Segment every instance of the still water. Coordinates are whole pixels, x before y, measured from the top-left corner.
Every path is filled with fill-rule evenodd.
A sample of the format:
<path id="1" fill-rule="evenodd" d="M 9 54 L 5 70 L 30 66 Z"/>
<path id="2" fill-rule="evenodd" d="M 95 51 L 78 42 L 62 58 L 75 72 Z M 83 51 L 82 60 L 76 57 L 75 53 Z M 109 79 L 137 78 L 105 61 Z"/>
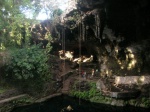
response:
<path id="1" fill-rule="evenodd" d="M 119 107 L 107 105 L 94 103 L 89 102 L 81 100 L 81 99 L 74 98 L 67 96 L 59 96 L 54 98 L 53 98 L 45 102 L 41 103 L 33 104 L 34 105 L 24 106 L 15 108 L 10 112 L 150 112 L 150 109 L 146 109 L 142 108 L 128 106 L 124 107 Z M 72 107 L 72 110 L 67 108 L 70 104 L 70 107 Z"/>

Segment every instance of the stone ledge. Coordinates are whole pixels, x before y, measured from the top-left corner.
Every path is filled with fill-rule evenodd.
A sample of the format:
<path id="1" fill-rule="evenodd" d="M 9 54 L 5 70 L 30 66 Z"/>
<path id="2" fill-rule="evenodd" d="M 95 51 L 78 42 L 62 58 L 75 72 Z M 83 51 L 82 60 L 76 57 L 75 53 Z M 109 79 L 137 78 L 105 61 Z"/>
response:
<path id="1" fill-rule="evenodd" d="M 20 98 L 28 96 L 26 95 L 28 94 L 23 94 L 21 95 L 15 96 L 8 98 L 5 99 L 0 101 L 0 106 L 4 104 L 5 103 L 12 102 L 10 101 L 16 100 Z"/>
<path id="2" fill-rule="evenodd" d="M 62 95 L 62 93 L 55 93 L 57 94 L 53 94 L 40 99 L 36 100 L 35 103 L 38 103 L 43 102 L 51 98 Z"/>
<path id="3" fill-rule="evenodd" d="M 118 85 L 121 84 L 130 84 L 128 85 L 132 84 L 141 85 L 150 84 L 150 75 L 143 75 L 141 76 L 123 76 L 125 77 L 121 76 L 116 76 L 115 79 L 114 83 Z"/>

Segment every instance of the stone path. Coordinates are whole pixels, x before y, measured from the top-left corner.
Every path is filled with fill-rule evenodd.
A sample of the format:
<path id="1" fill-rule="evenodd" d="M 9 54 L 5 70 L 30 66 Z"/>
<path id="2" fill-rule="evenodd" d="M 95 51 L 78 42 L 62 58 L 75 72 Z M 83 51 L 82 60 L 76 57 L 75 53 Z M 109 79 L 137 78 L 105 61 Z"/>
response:
<path id="1" fill-rule="evenodd" d="M 67 80 L 63 82 L 63 87 L 61 91 L 63 94 L 67 94 L 69 92 L 70 84 L 70 79 L 67 79 Z"/>
<path id="2" fill-rule="evenodd" d="M 57 91 L 61 90 L 59 91 L 63 94 L 68 94 L 71 86 L 70 86 L 75 80 L 84 81 L 93 82 L 91 81 L 95 82 L 99 79 L 96 77 L 90 78 L 92 79 L 88 78 L 86 80 L 80 76 L 79 78 L 79 73 L 81 76 L 81 72 L 80 74 L 78 70 L 79 68 L 77 67 L 76 69 L 71 68 L 72 64 L 70 61 L 66 60 L 60 60 L 58 56 L 57 59 L 57 61 L 58 62 L 54 62 L 52 61 L 56 61 L 56 60 L 52 59 L 51 62 L 55 63 L 54 69 L 53 67 L 52 70 L 54 70 L 54 77 L 57 77 L 56 74 L 57 76 L 58 74 L 58 79 L 62 81 L 62 86 L 60 86 L 57 90 Z M 86 71 L 87 75 L 87 77 L 90 77 L 91 75 L 91 71 L 93 67 L 93 66 L 97 66 L 93 63 L 86 63 L 82 64 L 82 65 L 80 69 L 80 71 Z"/>
<path id="3" fill-rule="evenodd" d="M 65 80 L 63 80 L 63 86 L 61 90 L 62 93 L 64 94 L 68 94 L 71 86 L 75 80 L 82 81 L 95 82 L 100 78 L 94 77 L 91 79 L 85 79 L 81 77 L 78 76 L 80 75 L 73 73 L 75 74 L 73 74 L 70 76 Z"/>

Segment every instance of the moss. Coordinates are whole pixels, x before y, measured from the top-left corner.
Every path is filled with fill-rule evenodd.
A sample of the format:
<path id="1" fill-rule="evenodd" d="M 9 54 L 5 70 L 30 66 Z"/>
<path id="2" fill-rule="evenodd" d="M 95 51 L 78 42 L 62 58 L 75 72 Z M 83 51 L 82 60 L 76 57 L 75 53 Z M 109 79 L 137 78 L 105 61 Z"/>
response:
<path id="1" fill-rule="evenodd" d="M 94 96 L 96 97 L 92 97 L 90 100 L 91 102 L 100 103 L 106 103 L 107 102 L 104 96 Z"/>
<path id="2" fill-rule="evenodd" d="M 7 89 L 0 87 L 0 94 L 4 93 Z"/>
<path id="3" fill-rule="evenodd" d="M 150 108 L 150 99 L 148 98 L 143 97 L 141 102 L 145 107 Z"/>
<path id="4" fill-rule="evenodd" d="M 150 99 L 148 98 L 142 97 L 144 98 L 136 99 L 132 99 L 128 101 L 128 105 L 130 105 L 140 107 L 150 108 Z"/>

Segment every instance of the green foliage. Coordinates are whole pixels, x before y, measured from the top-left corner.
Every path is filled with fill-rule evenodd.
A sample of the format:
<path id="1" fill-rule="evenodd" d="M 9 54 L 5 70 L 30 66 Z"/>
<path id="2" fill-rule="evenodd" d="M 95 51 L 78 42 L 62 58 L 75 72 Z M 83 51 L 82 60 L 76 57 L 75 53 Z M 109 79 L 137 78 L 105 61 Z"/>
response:
<path id="1" fill-rule="evenodd" d="M 37 20 L 33 19 L 32 20 L 27 18 L 26 17 L 22 10 L 26 10 L 31 9 L 32 11 L 33 7 L 31 5 L 31 1 L 29 0 L 4 0 L 0 2 L 0 35 L 0 49 L 5 49 L 7 47 L 13 46 L 17 47 L 20 46 L 22 47 L 25 42 L 27 43 L 30 37 L 31 37 L 30 33 L 29 28 L 31 24 L 37 23 Z"/>
<path id="2" fill-rule="evenodd" d="M 37 0 L 31 1 L 33 0 L 1 0 L 0 3 L 0 50 L 9 50 L 10 47 L 12 51 L 9 56 L 11 59 L 6 59 L 11 62 L 7 64 L 5 72 L 7 77 L 6 78 L 10 79 L 9 82 L 17 83 L 15 84 L 21 86 L 28 88 L 26 87 L 35 87 L 39 88 L 44 84 L 42 83 L 48 79 L 49 79 L 50 75 L 48 68 L 49 68 L 47 63 L 46 63 L 48 59 L 48 55 L 46 55 L 50 52 L 51 48 L 52 47 L 48 44 L 46 48 L 46 50 L 40 49 L 39 48 L 40 44 L 39 46 L 33 46 L 29 47 L 30 43 L 30 39 L 32 38 L 31 31 L 31 26 L 34 24 L 40 23 L 40 21 L 36 20 L 36 17 L 31 19 L 27 18 L 28 17 L 24 14 L 28 12 L 28 11 L 31 12 L 31 15 L 38 15 L 42 8 L 43 9 L 52 16 L 53 12 L 56 8 L 55 6 L 58 5 L 56 1 L 57 0 L 47 0 L 45 1 Z M 48 32 L 45 37 L 45 39 L 50 40 L 51 38 L 50 32 Z M 61 14 L 61 13 L 60 9 L 56 14 Z M 12 48 L 23 48 L 15 50 Z M 47 5 L 42 5 L 45 4 Z"/>
<path id="3" fill-rule="evenodd" d="M 34 78 L 38 77 L 43 79 L 43 75 L 48 74 L 48 66 L 46 62 L 48 61 L 48 57 L 47 57 L 45 52 L 43 51 L 45 50 L 39 49 L 39 46 L 38 46 L 32 45 L 34 46 L 23 48 L 24 49 L 19 49 L 14 52 L 11 53 L 11 57 L 12 57 L 10 62 L 7 67 L 7 71 L 6 69 L 8 75 L 10 75 L 11 72 L 12 77 L 16 79 L 25 79 L 25 80 L 30 78 Z"/>
<path id="4" fill-rule="evenodd" d="M 89 93 L 89 98 L 96 96 L 97 92 L 96 85 L 95 83 L 90 83 L 90 88 L 91 86 Z"/>
<path id="5" fill-rule="evenodd" d="M 141 102 L 144 106 L 149 108 L 150 106 L 150 99 L 146 98 L 142 98 L 142 101 Z"/>
<path id="6" fill-rule="evenodd" d="M 59 9 L 55 9 L 53 12 L 53 16 L 59 16 L 64 12 L 62 10 L 58 8 Z"/>
<path id="7" fill-rule="evenodd" d="M 92 102 L 103 103 L 110 102 L 113 100 L 111 98 L 105 97 L 101 95 L 101 92 L 96 89 L 96 84 L 94 83 L 89 82 L 91 83 L 89 83 L 90 87 L 90 89 L 88 90 L 83 91 L 77 90 L 75 85 L 79 82 L 75 82 L 73 86 L 73 90 L 71 91 L 71 95 L 76 97 L 84 99 L 89 100 Z"/>
<path id="8" fill-rule="evenodd" d="M 49 42 L 46 46 L 45 53 L 48 54 L 49 54 L 52 49 L 52 47 L 50 43 Z"/>
<path id="9" fill-rule="evenodd" d="M 33 0 L 35 1 L 29 0 L 1 0 L 0 3 L 0 50 L 4 50 L 8 47 L 22 47 L 29 44 L 29 41 L 31 37 L 31 29 L 30 29 L 33 24 L 36 24 L 40 22 L 41 21 L 36 20 L 37 15 L 42 11 L 40 10 L 44 10 L 44 11 L 51 19 L 53 16 L 53 14 L 59 16 L 62 12 L 61 10 L 56 7 L 59 5 L 60 1 L 56 0 L 43 0 L 45 1 L 39 0 Z M 32 19 L 27 18 L 27 12 L 31 13 L 29 14 L 34 16 L 32 18 Z M 48 34 L 46 38 L 49 36 Z M 42 5 L 45 4 L 47 5 Z M 56 21 L 56 18 L 55 19 Z"/>
<path id="10" fill-rule="evenodd" d="M 74 89 L 77 87 L 75 86 L 77 83 L 76 81 L 75 84 L 73 86 L 73 90 L 71 91 L 71 95 L 79 98 L 85 99 L 89 99 L 96 96 L 100 96 L 100 92 L 98 92 L 98 90 L 96 88 L 96 84 L 94 83 L 89 83 L 90 89 L 87 91 L 88 90 L 82 91 Z"/>
<path id="11" fill-rule="evenodd" d="M 0 94 L 5 92 L 7 90 L 5 88 L 1 87 L 0 88 Z"/>
<path id="12" fill-rule="evenodd" d="M 7 64 L 5 72 L 6 73 L 6 77 L 12 81 L 19 83 L 20 83 L 20 86 L 22 86 L 26 89 L 27 88 L 41 88 L 45 82 L 49 79 L 50 79 L 50 75 L 49 66 L 47 62 L 48 60 L 48 56 L 44 48 L 44 50 L 39 48 L 40 46 L 41 45 L 35 46 L 37 45 L 33 45 L 33 46 L 15 50 L 10 54 L 11 59 L 9 63 Z"/>

